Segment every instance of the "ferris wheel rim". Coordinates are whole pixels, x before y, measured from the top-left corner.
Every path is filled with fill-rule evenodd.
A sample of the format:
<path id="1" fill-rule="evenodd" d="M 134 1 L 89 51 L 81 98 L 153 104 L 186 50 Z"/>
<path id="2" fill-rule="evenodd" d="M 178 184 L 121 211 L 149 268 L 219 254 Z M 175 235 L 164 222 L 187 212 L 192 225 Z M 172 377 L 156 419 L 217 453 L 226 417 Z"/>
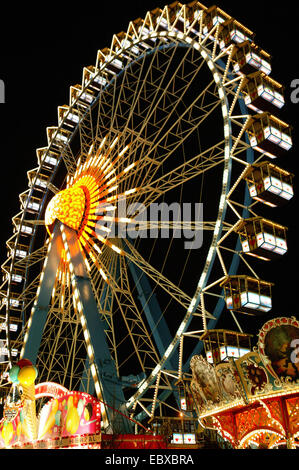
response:
<path id="1" fill-rule="evenodd" d="M 147 39 L 150 38 L 154 37 L 159 38 L 157 37 L 162 37 L 173 40 L 178 39 L 178 40 L 182 40 L 182 44 L 179 45 L 186 45 L 191 47 L 195 45 L 196 44 L 196 49 L 199 50 L 199 48 L 196 42 L 195 44 L 194 40 L 189 42 L 188 39 L 190 39 L 187 35 L 186 42 L 183 41 L 184 37 L 185 36 L 181 33 L 176 33 L 174 36 L 173 34 L 168 37 L 168 35 L 161 33 L 159 34 L 149 34 Z M 208 61 L 209 59 L 207 54 L 205 48 L 201 49 L 204 51 L 203 58 Z M 55 133 L 58 133 L 63 124 L 63 122 L 61 122 L 60 127 L 59 125 Z M 36 176 L 37 178 L 38 176 L 40 171 L 40 167 L 38 172 Z M 176 344 L 177 347 L 178 343 L 179 339 L 177 339 Z M 136 60 L 140 60 L 139 56 Z M 209 66 L 211 66 L 211 62 L 209 62 Z M 25 210 L 23 216 L 24 219 L 25 214 Z M 212 262 L 207 264 L 212 265 Z M 85 92 L 83 88 L 82 93 Z M 89 85 L 86 85 L 86 90 L 88 86 Z M 225 149 L 228 149 L 227 145 Z M 97 99 L 99 99 L 99 94 Z M 49 150 L 50 146 L 50 144 L 48 148 Z M 75 131 L 73 134 L 74 135 Z M 57 170 L 58 172 L 58 167 Z M 208 277 L 207 275 L 206 278 Z"/>
<path id="2" fill-rule="evenodd" d="M 207 63 L 210 69 L 213 69 L 214 76 L 217 76 L 216 68 L 212 66 L 212 63 L 207 53 L 205 48 L 201 49 L 199 45 L 193 41 L 191 43 L 187 41 L 185 43 L 184 41 L 178 46 L 185 46 L 194 47 L 202 56 L 202 57 Z M 181 325 L 184 324 L 184 329 L 188 326 L 187 324 L 186 317 L 191 317 L 196 308 L 194 301 L 195 295 L 192 300 L 193 300 L 193 305 L 189 309 L 186 315 L 178 329 L 181 332 L 179 336 L 177 337 L 172 349 L 175 350 L 179 343 L 179 338 L 181 334 L 184 330 L 181 330 Z M 168 39 L 168 36 L 164 34 L 158 35 L 160 34 L 154 35 L 155 38 L 163 37 L 172 41 L 176 39 L 182 40 L 183 35 L 178 32 L 176 36 L 171 35 Z M 203 269 L 204 271 L 207 266 L 209 267 L 209 272 L 206 273 L 204 281 L 202 281 L 202 288 L 207 281 L 210 271 L 214 262 L 208 261 Z M 226 174 L 226 178 L 223 179 L 222 183 L 222 187 L 225 187 L 227 193 L 229 187 L 228 182 L 230 175 L 229 170 Z M 230 137 L 226 136 L 225 150 L 224 151 L 227 156 L 229 156 L 230 145 L 228 141 Z M 224 93 L 222 99 L 220 97 L 222 106 L 226 105 L 227 112 L 228 111 L 225 94 Z M 171 358 L 171 354 L 167 350 L 164 359 L 164 363 Z M 222 221 L 218 227 L 217 231 L 217 235 L 221 233 Z M 220 78 L 217 82 L 219 89 L 223 89 L 220 84 Z M 153 370 L 156 372 L 153 375 L 152 380 L 154 380 L 157 371 Z M 225 116 L 225 123 L 227 120 L 227 113 Z M 152 36 L 151 34 L 147 37 L 151 38 Z M 199 296 L 197 299 L 197 305 L 199 300 Z M 163 359 L 159 361 L 161 365 Z M 224 213 L 222 219 L 224 219 L 225 215 Z M 139 61 L 140 57 L 138 57 L 137 61 Z M 98 100 L 100 95 L 98 95 L 97 100 Z M 213 257 L 215 259 L 215 252 Z M 219 213 L 218 215 L 218 221 L 219 219 Z M 153 48 L 151 52 L 155 49 Z M 171 47 L 171 43 L 169 46 Z M 223 195 L 223 189 L 222 192 Z"/>

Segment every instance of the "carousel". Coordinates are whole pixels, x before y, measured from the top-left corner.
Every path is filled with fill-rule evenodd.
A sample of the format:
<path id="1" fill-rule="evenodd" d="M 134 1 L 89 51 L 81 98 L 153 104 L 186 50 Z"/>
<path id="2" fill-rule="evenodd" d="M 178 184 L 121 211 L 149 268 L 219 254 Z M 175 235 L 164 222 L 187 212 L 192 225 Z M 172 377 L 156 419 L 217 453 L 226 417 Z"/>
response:
<path id="1" fill-rule="evenodd" d="M 298 354 L 299 322 L 293 317 L 279 317 L 266 322 L 259 333 L 257 345 L 251 349 L 252 337 L 248 335 L 226 330 L 209 330 L 200 337 L 204 344 L 205 356 L 194 355 L 190 362 L 192 377 L 181 381 L 181 388 L 185 393 L 182 403 L 185 410 L 194 410 L 203 429 L 215 430 L 230 447 L 236 449 L 276 449 L 280 448 L 295 449 L 299 447 L 299 359 Z"/>

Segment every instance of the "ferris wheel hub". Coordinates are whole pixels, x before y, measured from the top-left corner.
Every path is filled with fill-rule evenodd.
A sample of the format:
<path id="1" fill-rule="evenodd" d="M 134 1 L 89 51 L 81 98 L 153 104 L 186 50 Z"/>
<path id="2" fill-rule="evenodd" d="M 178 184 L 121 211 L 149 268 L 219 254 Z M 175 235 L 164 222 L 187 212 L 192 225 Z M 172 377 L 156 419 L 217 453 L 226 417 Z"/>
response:
<path id="1" fill-rule="evenodd" d="M 51 226 L 57 218 L 62 223 L 75 230 L 79 230 L 84 215 L 86 198 L 83 188 L 75 185 L 58 193 L 52 198 L 47 207 L 45 215 L 45 222 L 49 232 Z"/>

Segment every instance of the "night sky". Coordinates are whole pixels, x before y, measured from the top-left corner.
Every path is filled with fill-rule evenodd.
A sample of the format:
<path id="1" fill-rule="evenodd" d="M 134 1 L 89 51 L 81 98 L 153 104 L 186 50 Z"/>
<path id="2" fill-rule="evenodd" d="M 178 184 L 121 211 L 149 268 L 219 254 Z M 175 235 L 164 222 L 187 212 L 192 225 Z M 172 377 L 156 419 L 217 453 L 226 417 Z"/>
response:
<path id="1" fill-rule="evenodd" d="M 40 3 L 39 7 L 11 5 L 1 12 L 2 26 L 0 32 L 0 77 L 5 83 L 6 103 L 0 105 L 0 150 L 2 183 L 0 187 L 1 214 L 0 258 L 2 263 L 6 256 L 5 241 L 12 236 L 11 217 L 19 212 L 19 194 L 27 189 L 27 171 L 37 166 L 35 149 L 47 145 L 46 127 L 57 124 L 57 106 L 69 103 L 69 86 L 81 83 L 83 67 L 96 63 L 97 50 L 109 46 L 113 34 L 126 30 L 129 21 L 144 16 L 148 10 L 164 6 L 164 0 L 129 1 L 123 3 L 107 2 L 60 2 Z M 294 6 L 294 2 L 285 2 L 279 5 L 270 1 L 254 0 L 247 2 L 231 1 L 218 1 L 217 5 L 256 33 L 255 42 L 272 55 L 272 77 L 285 85 L 285 95 L 286 105 L 278 116 L 293 126 L 293 149 L 283 158 L 274 162 L 296 174 L 298 154 L 298 124 L 299 105 L 291 102 L 291 82 L 299 77 L 298 56 L 299 42 L 297 33 L 298 29 L 299 5 Z M 298 195 L 285 208 L 274 210 L 273 220 L 289 227 L 288 245 L 290 250 L 282 259 L 274 263 L 263 264 L 259 262 L 256 266 L 261 278 L 275 283 L 272 316 L 297 315 L 298 291 L 297 285 L 298 235 Z M 257 321 L 257 330 L 269 317 Z M 263 216 L 263 206 L 259 204 L 257 211 Z M 214 3 L 205 1 L 207 7 Z"/>

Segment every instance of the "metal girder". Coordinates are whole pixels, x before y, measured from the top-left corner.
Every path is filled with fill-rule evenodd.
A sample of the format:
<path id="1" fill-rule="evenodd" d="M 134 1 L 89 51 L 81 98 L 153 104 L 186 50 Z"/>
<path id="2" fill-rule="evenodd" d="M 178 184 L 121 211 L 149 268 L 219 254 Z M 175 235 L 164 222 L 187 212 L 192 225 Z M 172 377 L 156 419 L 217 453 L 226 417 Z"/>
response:
<path id="1" fill-rule="evenodd" d="M 30 328 L 27 332 L 27 339 L 26 336 L 23 348 L 20 356 L 25 357 L 35 364 L 37 359 L 40 342 L 45 325 L 48 312 L 53 287 L 55 282 L 57 270 L 59 265 L 62 246 L 60 227 L 57 223 L 53 232 L 53 236 L 48 251 L 48 256 L 46 259 L 43 270 L 43 279 L 40 285 L 40 288 L 38 296 L 34 304 L 31 315 L 31 324 Z"/>
<path id="2" fill-rule="evenodd" d="M 138 266 L 130 261 L 128 262 L 129 268 L 137 289 L 138 297 L 140 301 L 148 323 L 158 349 L 160 357 L 163 356 L 172 339 L 168 326 L 162 313 L 158 302 L 155 295 L 152 290 L 147 277 Z M 177 363 L 178 358 L 174 356 L 170 362 L 170 367 Z M 129 250 L 129 246 L 124 246 L 125 251 Z"/>
<path id="3" fill-rule="evenodd" d="M 43 275 L 38 296 L 31 317 L 31 324 L 26 341 L 24 345 L 22 357 L 28 358 L 32 363 L 36 363 L 39 348 L 49 309 L 51 296 L 61 256 L 63 246 L 67 252 L 73 287 L 77 293 L 77 305 L 81 304 L 80 316 L 82 325 L 90 341 L 88 345 L 92 348 L 92 352 L 89 356 L 89 365 L 94 367 L 99 386 L 98 398 L 108 405 L 106 409 L 107 421 L 115 432 L 131 432 L 131 424 L 127 416 L 124 397 L 121 383 L 118 377 L 114 362 L 111 357 L 104 329 L 105 324 L 99 314 L 96 301 L 94 297 L 90 280 L 80 248 L 76 232 L 63 224 L 56 223 L 52 240 L 50 244 L 47 258 L 44 266 Z"/>

